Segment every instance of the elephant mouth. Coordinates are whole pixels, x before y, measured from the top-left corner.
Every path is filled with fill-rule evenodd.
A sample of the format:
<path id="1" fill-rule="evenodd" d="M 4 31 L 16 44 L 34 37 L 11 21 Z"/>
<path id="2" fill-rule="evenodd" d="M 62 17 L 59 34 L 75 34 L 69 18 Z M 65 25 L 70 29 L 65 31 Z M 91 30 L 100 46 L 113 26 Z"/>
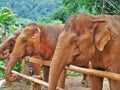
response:
<path id="1" fill-rule="evenodd" d="M 73 59 L 74 61 L 77 57 L 81 56 L 81 52 L 73 56 Z"/>
<path id="2" fill-rule="evenodd" d="M 72 62 L 68 63 L 67 66 L 68 67 L 75 61 L 77 60 L 75 59 L 81 55 L 81 53 L 78 54 L 74 55 L 72 59 Z"/>
<path id="3" fill-rule="evenodd" d="M 28 55 L 22 55 L 20 58 L 22 59 L 26 56 Z"/>

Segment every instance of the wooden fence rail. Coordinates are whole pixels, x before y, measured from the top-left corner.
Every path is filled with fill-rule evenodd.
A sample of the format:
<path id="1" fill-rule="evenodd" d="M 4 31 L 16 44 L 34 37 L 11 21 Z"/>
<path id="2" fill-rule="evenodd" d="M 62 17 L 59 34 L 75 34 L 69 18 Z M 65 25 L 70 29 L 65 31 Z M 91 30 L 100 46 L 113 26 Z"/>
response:
<path id="1" fill-rule="evenodd" d="M 77 72 L 81 72 L 89 75 L 93 75 L 101 77 L 104 77 L 115 80 L 120 81 L 120 74 L 118 74 L 110 72 L 96 70 L 92 69 L 88 69 L 74 66 L 75 65 L 70 65 L 70 66 L 65 68 L 65 69 L 70 70 L 76 71 Z M 17 72 L 13 70 L 12 69 L 12 73 L 19 75 L 19 76 L 29 80 L 35 83 L 48 87 L 49 85 L 47 82 L 40 80 L 37 79 L 23 74 Z M 7 68 L 5 67 L 0 65 L 0 68 L 5 70 Z M 64 90 L 58 87 L 56 87 L 60 89 L 59 90 Z"/>
<path id="2" fill-rule="evenodd" d="M 75 66 L 74 65 L 70 65 L 70 66 L 65 68 L 65 69 L 74 71 L 84 73 L 89 75 L 93 75 L 101 77 L 105 77 L 111 79 L 120 81 L 120 74 L 118 74 L 110 72 L 97 70 L 84 68 Z M 29 60 L 31 62 L 38 63 L 39 62 L 41 64 L 45 65 L 50 66 L 51 61 L 49 61 L 45 60 L 47 61 L 43 60 L 29 57 L 28 61 Z"/>
<path id="3" fill-rule="evenodd" d="M 89 75 L 93 75 L 101 77 L 104 77 L 115 80 L 120 81 L 120 74 L 118 74 L 110 72 L 97 70 L 92 69 L 88 69 L 74 66 L 75 65 L 70 65 L 70 66 L 65 68 L 68 70 L 73 70 L 71 71 L 81 72 Z"/>
<path id="4" fill-rule="evenodd" d="M 79 72 L 81 72 L 89 75 L 93 75 L 101 77 L 104 77 L 115 80 L 120 81 L 120 74 L 118 74 L 110 72 L 96 70 L 92 69 L 88 69 L 79 67 L 73 65 L 69 65 L 71 66 L 65 68 L 65 69 L 74 71 Z M 41 84 L 48 87 L 48 83 L 41 80 L 39 80 L 35 78 L 22 74 L 17 72 L 13 70 L 12 69 L 12 73 L 19 75 L 19 76 L 24 78 L 27 79 L 28 79 L 36 83 Z M 0 65 L 1 70 L 2 69 L 6 69 L 6 67 Z"/>
<path id="5" fill-rule="evenodd" d="M 17 72 L 13 70 L 12 69 L 12 73 L 13 73 L 21 77 L 29 80 L 35 83 L 46 86 L 47 87 L 50 85 L 46 82 L 42 80 L 39 80 L 30 76 L 28 76 L 24 74 Z M 0 68 L 5 70 L 7 68 L 5 67 L 0 65 Z"/>
<path id="6" fill-rule="evenodd" d="M 21 77 L 29 80 L 35 83 L 39 84 L 43 86 L 49 87 L 49 84 L 46 82 L 42 80 L 40 80 L 36 78 L 29 76 L 26 75 L 15 71 L 13 69 L 12 72 L 13 73 Z M 6 70 L 6 67 L 1 65 L 0 64 L 0 68 Z M 58 90 L 64 90 L 64 89 L 57 87 Z"/>

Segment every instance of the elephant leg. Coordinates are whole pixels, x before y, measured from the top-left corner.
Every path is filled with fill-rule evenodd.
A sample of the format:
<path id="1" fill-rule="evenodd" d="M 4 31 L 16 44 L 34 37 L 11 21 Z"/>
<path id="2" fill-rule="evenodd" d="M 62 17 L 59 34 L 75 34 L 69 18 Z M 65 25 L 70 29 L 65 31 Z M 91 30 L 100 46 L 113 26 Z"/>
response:
<path id="1" fill-rule="evenodd" d="M 58 82 L 57 86 L 64 89 L 65 87 L 65 82 L 66 74 L 66 70 L 63 70 L 63 71 L 60 76 Z"/>
<path id="2" fill-rule="evenodd" d="M 83 79 L 82 77 L 81 83 L 83 87 L 89 87 L 89 83 L 88 76 L 87 74 L 83 74 Z"/>
<path id="3" fill-rule="evenodd" d="M 90 86 L 91 90 L 102 90 L 103 84 L 103 77 L 93 76 L 95 75 L 89 75 Z M 99 70 L 97 68 L 93 67 L 93 65 L 91 61 L 89 61 L 89 68 L 92 69 L 96 69 Z"/>
<path id="4" fill-rule="evenodd" d="M 110 90 L 119 90 L 120 88 L 120 81 L 117 81 L 109 79 L 108 78 L 109 82 Z"/>
<path id="5" fill-rule="evenodd" d="M 43 73 L 44 81 L 48 82 L 49 72 L 49 66 L 42 65 Z"/>
<path id="6" fill-rule="evenodd" d="M 113 62 L 107 69 L 106 71 L 114 73 L 120 74 L 120 68 L 119 70 L 120 63 L 118 62 Z M 113 79 L 108 79 L 109 81 L 110 90 L 120 90 L 120 81 L 112 80 Z M 119 61 L 119 60 L 118 59 L 118 61 Z"/>
<path id="7" fill-rule="evenodd" d="M 34 71 L 34 75 L 40 75 L 40 65 L 41 64 L 31 63 L 31 65 Z"/>
<path id="8" fill-rule="evenodd" d="M 103 82 L 103 77 L 99 77 L 90 75 L 89 78 L 90 82 L 90 86 L 91 90 L 102 90 Z"/>

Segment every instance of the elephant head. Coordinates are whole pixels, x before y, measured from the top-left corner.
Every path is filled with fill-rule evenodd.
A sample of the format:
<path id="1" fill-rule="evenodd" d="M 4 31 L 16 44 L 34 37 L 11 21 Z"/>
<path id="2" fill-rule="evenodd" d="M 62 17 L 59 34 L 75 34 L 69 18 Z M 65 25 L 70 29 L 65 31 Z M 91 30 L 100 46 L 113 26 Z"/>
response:
<path id="1" fill-rule="evenodd" d="M 34 43 L 34 38 L 38 38 L 40 41 L 40 31 L 41 33 L 40 28 L 40 26 L 34 23 L 32 23 L 30 24 L 23 29 L 23 30 L 16 40 L 16 42 L 13 50 L 11 54 L 10 55 L 10 59 L 7 65 L 7 68 L 5 73 L 5 77 L 8 82 L 11 82 L 16 80 L 17 78 L 15 76 L 11 76 L 11 70 L 12 70 L 14 66 L 20 58 L 22 58 L 27 55 L 29 55 L 29 56 L 34 53 L 35 55 L 35 45 L 36 45 L 36 46 L 38 49 L 37 44 L 35 44 Z"/>
<path id="2" fill-rule="evenodd" d="M 50 69 L 49 80 L 49 90 L 56 90 L 56 87 L 58 79 L 62 71 L 65 67 L 67 65 L 73 64 L 79 66 L 81 66 L 87 63 L 88 63 L 89 59 L 90 61 L 94 55 L 96 50 L 98 50 L 100 53 L 104 49 L 106 44 L 108 43 L 111 38 L 111 33 L 109 25 L 106 21 L 102 18 L 97 17 L 84 14 L 77 14 L 69 17 L 65 24 L 64 30 L 63 31 L 59 36 L 57 44 L 52 60 Z"/>
<path id="3" fill-rule="evenodd" d="M 9 53 L 11 53 L 14 47 L 16 40 L 16 39 L 19 35 L 21 33 L 22 29 L 17 29 L 15 32 L 4 41 L 3 42 L 0 46 L 0 59 L 5 59 L 9 57 Z M 7 53 L 4 53 L 5 52 L 3 51 L 8 50 Z M 3 52 L 4 54 L 4 57 L 2 54 Z"/>

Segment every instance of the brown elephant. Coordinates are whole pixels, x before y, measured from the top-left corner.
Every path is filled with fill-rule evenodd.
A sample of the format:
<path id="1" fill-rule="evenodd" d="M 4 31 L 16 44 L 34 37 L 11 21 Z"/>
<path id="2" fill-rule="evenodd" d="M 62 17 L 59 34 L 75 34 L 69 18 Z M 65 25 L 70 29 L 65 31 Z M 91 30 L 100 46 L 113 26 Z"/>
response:
<path id="1" fill-rule="evenodd" d="M 64 24 L 50 24 L 44 25 L 42 26 L 35 23 L 32 23 L 26 26 L 18 37 L 15 44 L 13 51 L 10 56 L 10 59 L 7 65 L 7 70 L 6 68 L 5 76 L 6 80 L 10 82 L 15 80 L 17 78 L 13 76 L 12 78 L 11 74 L 11 70 L 12 70 L 14 66 L 20 58 L 23 58 L 25 56 L 29 56 L 38 58 L 40 57 L 45 60 L 51 60 L 53 54 L 57 41 L 58 36 L 59 34 L 62 30 L 64 26 Z M 37 75 L 41 74 L 40 73 L 40 64 L 31 63 L 32 66 L 34 70 L 34 74 Z M 43 70 L 45 70 L 44 73 L 45 81 L 49 80 L 48 79 L 49 67 L 43 65 Z"/>
<path id="2" fill-rule="evenodd" d="M 77 14 L 70 16 L 65 23 L 64 31 L 59 35 L 58 41 L 56 47 L 55 52 L 53 56 L 50 70 L 49 79 L 49 90 L 56 90 L 56 86 L 58 79 L 59 76 L 61 72 L 67 64 L 68 66 L 71 64 L 78 66 L 84 65 L 85 62 L 86 64 L 89 60 L 91 62 L 90 64 L 90 68 L 100 70 L 112 72 L 120 74 L 120 68 L 119 70 L 120 64 L 120 25 L 119 27 L 120 21 L 120 16 L 104 15 L 97 16 L 93 16 L 85 14 Z M 92 76 L 91 74 L 90 79 L 90 84 L 91 90 L 102 90 L 103 78 L 103 77 Z M 118 90 L 120 87 L 120 81 L 116 81 L 109 79 L 110 89 L 111 90 Z M 59 64 L 59 68 L 56 69 L 56 66 L 57 68 Z M 55 76 L 56 78 L 53 77 Z"/>
<path id="3" fill-rule="evenodd" d="M 22 29 L 17 29 L 15 32 L 4 41 L 1 43 L 0 48 L 0 59 L 5 59 L 9 57 L 9 55 L 12 51 L 14 47 L 16 39 L 19 35 L 21 33 Z M 6 53 L 3 52 L 6 50 L 8 50 L 7 53 Z M 4 53 L 4 55 L 2 54 Z"/>

